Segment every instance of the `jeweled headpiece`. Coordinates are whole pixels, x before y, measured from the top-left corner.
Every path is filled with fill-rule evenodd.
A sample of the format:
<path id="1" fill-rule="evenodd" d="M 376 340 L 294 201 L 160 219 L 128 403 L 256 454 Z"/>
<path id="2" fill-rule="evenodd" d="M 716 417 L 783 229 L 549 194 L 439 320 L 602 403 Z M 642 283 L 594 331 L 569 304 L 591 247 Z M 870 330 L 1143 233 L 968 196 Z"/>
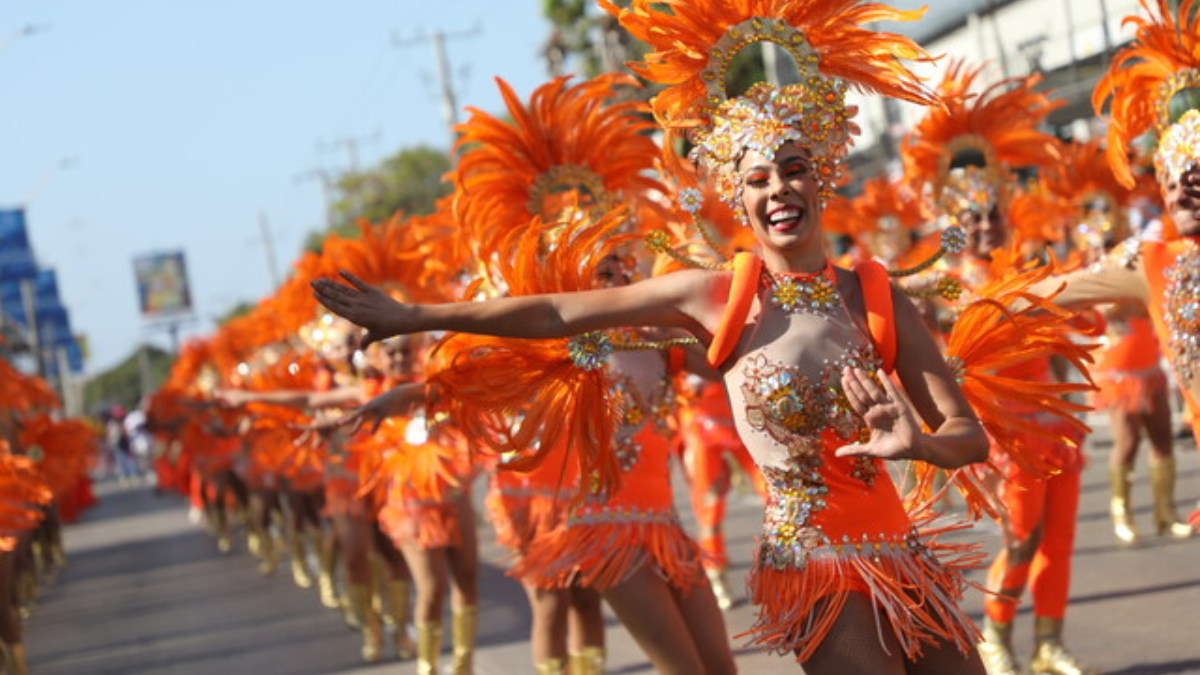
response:
<path id="1" fill-rule="evenodd" d="M 669 86 L 652 100 L 654 114 L 667 133 L 664 145 L 670 163 L 679 161 L 673 154 L 674 140 L 683 135 L 695 146 L 692 154 L 715 176 L 718 194 L 739 212 L 737 182 L 732 178 L 737 162 L 749 148 L 770 156 L 785 142 L 794 142 L 812 152 L 822 204 L 832 195 L 840 163 L 857 128 L 851 120 L 857 110 L 845 104 L 844 96 L 849 87 L 928 105 L 938 100 L 900 60 L 931 60 L 927 53 L 909 38 L 863 27 L 881 21 L 911 21 L 920 17 L 924 11 L 902 12 L 882 4 L 851 0 L 635 0 L 629 8 L 621 9 L 606 0 L 598 0 L 632 34 L 657 50 L 629 66 L 643 78 Z M 759 82 L 740 97 L 728 98 L 726 76 L 731 62 L 743 48 L 760 41 L 777 44 L 792 57 L 800 70 L 800 82 L 779 87 Z"/>
<path id="2" fill-rule="evenodd" d="M 932 207 L 939 213 L 952 216 L 968 209 L 987 211 L 1005 199 L 1016 181 L 1011 171 L 1018 167 L 1047 166 L 1057 159 L 1058 151 L 1054 137 L 1037 129 L 1049 113 L 1061 105 L 1032 90 L 1041 81 L 1037 75 L 1001 80 L 976 96 L 971 92 L 984 67 L 969 68 L 962 62 L 951 63 L 939 90 L 945 103 L 943 107 L 930 109 L 901 145 L 905 176 L 924 187 Z"/>
<path id="3" fill-rule="evenodd" d="M 1128 154 L 1135 139 L 1149 132 L 1160 137 L 1154 160 L 1160 184 L 1173 180 L 1191 163 L 1199 159 L 1200 121 L 1195 109 L 1200 108 L 1200 21 L 1198 0 L 1183 0 L 1174 11 L 1165 0 L 1141 0 L 1140 4 L 1147 17 L 1132 15 L 1126 17 L 1122 25 L 1135 27 L 1135 39 L 1114 57 L 1106 74 L 1098 83 L 1092 97 L 1093 105 L 1099 115 L 1107 103 L 1110 117 L 1107 157 L 1119 181 L 1131 188 L 1135 181 Z"/>

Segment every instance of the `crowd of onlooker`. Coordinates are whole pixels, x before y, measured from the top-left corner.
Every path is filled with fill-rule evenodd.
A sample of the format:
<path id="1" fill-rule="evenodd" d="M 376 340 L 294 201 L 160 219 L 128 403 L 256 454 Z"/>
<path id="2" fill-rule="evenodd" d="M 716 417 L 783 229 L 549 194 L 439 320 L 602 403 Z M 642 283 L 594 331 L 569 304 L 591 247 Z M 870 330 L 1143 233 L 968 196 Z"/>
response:
<path id="1" fill-rule="evenodd" d="M 117 404 L 100 413 L 100 421 L 103 427 L 104 444 L 102 454 L 97 463 L 97 478 L 117 478 L 121 485 L 154 480 L 151 468 L 154 440 L 147 427 L 147 416 L 141 407 L 127 411 L 122 405 Z"/>

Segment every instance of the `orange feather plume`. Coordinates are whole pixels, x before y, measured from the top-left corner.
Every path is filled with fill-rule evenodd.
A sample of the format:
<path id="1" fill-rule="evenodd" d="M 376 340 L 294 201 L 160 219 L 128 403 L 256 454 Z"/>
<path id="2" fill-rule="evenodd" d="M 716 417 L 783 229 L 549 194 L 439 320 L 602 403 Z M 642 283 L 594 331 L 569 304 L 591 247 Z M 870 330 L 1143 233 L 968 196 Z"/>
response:
<path id="1" fill-rule="evenodd" d="M 1118 181 L 1128 187 L 1134 187 L 1135 181 L 1128 154 L 1135 139 L 1150 131 L 1160 134 L 1167 128 L 1165 110 L 1172 92 L 1171 78 L 1188 71 L 1200 70 L 1200 17 L 1198 0 L 1183 0 L 1174 12 L 1165 0 L 1140 0 L 1141 7 L 1149 15 L 1147 19 L 1133 14 L 1124 19 L 1123 26 L 1133 26 L 1136 32 L 1133 41 L 1113 57 L 1107 72 L 1097 84 L 1092 97 L 1092 104 L 1098 115 L 1108 106 L 1110 121 L 1107 139 L 1107 158 Z"/>
<path id="2" fill-rule="evenodd" d="M 460 134 L 457 147 L 464 150 L 453 177 L 457 190 L 453 211 L 478 251 L 481 261 L 508 254 L 499 245 L 512 231 L 525 227 L 533 216 L 555 221 L 574 198 L 610 207 L 613 200 L 636 202 L 651 192 L 665 192 L 660 183 L 649 176 L 659 150 L 649 135 L 655 127 L 647 118 L 648 106 L 637 100 L 619 100 L 618 86 L 637 86 L 631 76 L 607 74 L 569 87 L 567 77 L 558 78 L 536 88 L 526 106 L 504 80 L 496 80 L 513 121 L 508 123 L 472 107 L 470 121 L 456 127 Z"/>
<path id="3" fill-rule="evenodd" d="M 1053 101 L 1033 89 L 1041 81 L 1038 75 L 1005 79 L 990 86 L 977 95 L 971 95 L 985 66 L 970 67 L 959 61 L 951 63 L 939 89 L 945 106 L 931 108 L 905 139 L 901 147 L 904 175 L 915 181 L 932 183 L 935 199 L 944 184 L 956 144 L 966 141 L 983 145 L 982 151 L 991 155 L 988 159 L 1010 169 L 1028 166 L 1047 166 L 1059 158 L 1055 137 L 1037 129 L 1051 112 L 1063 105 L 1063 101 Z"/>
<path id="4" fill-rule="evenodd" d="M 643 62 L 629 64 L 630 68 L 645 79 L 669 86 L 652 101 L 655 115 L 668 129 L 706 124 L 707 86 L 702 75 L 713 57 L 712 50 L 729 29 L 751 19 L 780 19 L 803 33 L 805 39 L 820 55 L 819 69 L 824 75 L 840 78 L 860 90 L 931 106 L 939 101 L 900 60 L 929 61 L 933 59 L 911 39 L 897 34 L 875 31 L 865 27 L 883 21 L 907 22 L 919 19 L 925 10 L 901 11 L 880 3 L 871 3 L 860 0 L 636 0 L 627 8 L 619 8 L 608 0 L 599 0 L 601 7 L 618 18 L 622 25 L 635 37 L 649 44 L 655 51 L 647 55 Z"/>

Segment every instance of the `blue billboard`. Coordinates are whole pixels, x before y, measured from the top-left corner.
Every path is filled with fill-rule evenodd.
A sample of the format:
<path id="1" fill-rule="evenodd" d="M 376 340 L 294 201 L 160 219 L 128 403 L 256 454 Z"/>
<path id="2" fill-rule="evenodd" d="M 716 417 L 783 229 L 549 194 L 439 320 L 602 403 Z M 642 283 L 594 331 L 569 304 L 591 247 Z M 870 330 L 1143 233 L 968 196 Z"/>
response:
<path id="1" fill-rule="evenodd" d="M 23 209 L 0 209 L 0 282 L 4 282 L 34 277 L 37 271 L 36 263 L 26 230 L 25 214 Z"/>

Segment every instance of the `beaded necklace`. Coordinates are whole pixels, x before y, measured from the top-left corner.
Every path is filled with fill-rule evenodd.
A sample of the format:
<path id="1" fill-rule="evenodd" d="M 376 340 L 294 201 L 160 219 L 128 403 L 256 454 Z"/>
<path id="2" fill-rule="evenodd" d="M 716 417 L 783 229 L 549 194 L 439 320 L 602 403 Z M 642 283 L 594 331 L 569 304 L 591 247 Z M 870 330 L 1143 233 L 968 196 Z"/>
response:
<path id="1" fill-rule="evenodd" d="M 771 290 L 771 304 L 787 313 L 800 313 L 819 314 L 829 312 L 840 305 L 841 299 L 837 289 L 836 278 L 832 265 L 827 262 L 820 271 L 811 273 L 767 272 Z"/>

